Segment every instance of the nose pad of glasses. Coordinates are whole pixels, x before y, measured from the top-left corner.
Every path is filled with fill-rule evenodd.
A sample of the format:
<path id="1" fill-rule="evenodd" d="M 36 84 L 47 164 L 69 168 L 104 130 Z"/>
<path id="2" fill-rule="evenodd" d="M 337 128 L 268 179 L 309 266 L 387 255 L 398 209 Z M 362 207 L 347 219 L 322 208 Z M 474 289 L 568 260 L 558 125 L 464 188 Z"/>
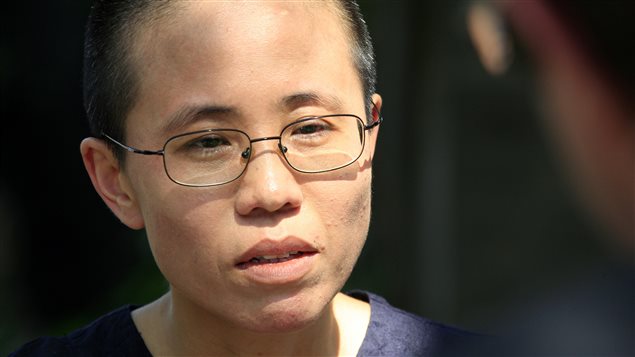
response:
<path id="1" fill-rule="evenodd" d="M 249 148 L 247 148 L 241 153 L 241 157 L 244 159 L 249 159 L 249 158 L 251 154 L 251 148 L 247 147 Z"/>
<path id="2" fill-rule="evenodd" d="M 285 154 L 288 150 L 288 148 L 287 147 L 282 145 L 283 144 L 278 143 L 278 146 L 282 153 Z"/>

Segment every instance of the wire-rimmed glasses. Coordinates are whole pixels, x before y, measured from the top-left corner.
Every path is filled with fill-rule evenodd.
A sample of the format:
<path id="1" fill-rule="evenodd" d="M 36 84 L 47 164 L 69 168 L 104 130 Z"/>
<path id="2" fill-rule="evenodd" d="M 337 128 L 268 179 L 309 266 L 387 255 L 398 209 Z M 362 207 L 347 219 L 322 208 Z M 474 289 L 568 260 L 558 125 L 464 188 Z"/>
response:
<path id="1" fill-rule="evenodd" d="M 166 174 L 174 182 L 181 185 L 195 187 L 202 187 L 222 185 L 235 180 L 243 174 L 253 154 L 252 144 L 260 141 L 277 140 L 279 149 L 289 166 L 298 172 L 307 173 L 321 173 L 341 169 L 355 162 L 362 154 L 365 144 L 365 132 L 382 123 L 382 117 L 370 124 L 366 124 L 358 116 L 350 114 L 333 114 L 299 119 L 285 126 L 279 136 L 263 137 L 251 139 L 245 132 L 237 129 L 206 129 L 177 135 L 168 139 L 161 150 L 142 150 L 126 145 L 103 133 L 104 138 L 130 152 L 145 155 L 162 155 Z"/>

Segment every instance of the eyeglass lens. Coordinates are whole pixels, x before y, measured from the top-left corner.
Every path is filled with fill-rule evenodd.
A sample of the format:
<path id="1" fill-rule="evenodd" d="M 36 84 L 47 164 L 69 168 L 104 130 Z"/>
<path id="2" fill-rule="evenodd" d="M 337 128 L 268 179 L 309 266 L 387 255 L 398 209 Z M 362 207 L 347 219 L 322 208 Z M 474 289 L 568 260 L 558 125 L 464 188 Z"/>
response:
<path id="1" fill-rule="evenodd" d="M 225 129 L 219 130 L 210 129 L 205 131 L 185 134 L 169 139 L 164 148 L 164 159 L 166 171 L 169 177 L 177 183 L 193 186 L 203 186 L 218 185 L 232 181 L 242 175 L 250 158 L 242 153 L 251 152 L 251 140 L 246 134 L 238 130 Z M 282 153 L 290 166 L 299 172 L 315 173 L 333 170 L 346 166 L 357 160 L 361 154 L 364 146 L 364 124 L 358 117 L 345 115 L 302 119 L 285 127 L 280 136 L 280 143 L 283 149 Z"/>

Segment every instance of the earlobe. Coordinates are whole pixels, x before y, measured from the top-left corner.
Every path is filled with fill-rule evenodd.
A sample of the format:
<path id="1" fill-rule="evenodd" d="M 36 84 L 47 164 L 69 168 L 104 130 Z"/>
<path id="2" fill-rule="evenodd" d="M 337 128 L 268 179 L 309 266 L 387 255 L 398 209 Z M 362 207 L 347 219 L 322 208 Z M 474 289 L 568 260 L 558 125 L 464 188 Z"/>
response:
<path id="1" fill-rule="evenodd" d="M 124 224 L 133 229 L 140 229 L 144 227 L 144 223 L 142 215 L 129 184 L 125 181 L 125 176 L 120 169 L 118 160 L 114 156 L 112 152 L 104 142 L 95 138 L 86 138 L 81 143 L 80 150 L 84 164 L 95 189 L 102 199 L 111 210 L 119 219 Z"/>

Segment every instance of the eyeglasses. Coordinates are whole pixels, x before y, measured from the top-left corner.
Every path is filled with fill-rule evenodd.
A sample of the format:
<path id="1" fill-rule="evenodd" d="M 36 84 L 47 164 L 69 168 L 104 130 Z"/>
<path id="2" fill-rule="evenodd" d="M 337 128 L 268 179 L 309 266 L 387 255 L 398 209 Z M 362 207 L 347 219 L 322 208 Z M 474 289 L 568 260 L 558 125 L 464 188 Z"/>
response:
<path id="1" fill-rule="evenodd" d="M 365 132 L 377 126 L 383 121 L 382 117 L 367 126 L 358 116 L 350 114 L 337 114 L 304 118 L 293 122 L 284 127 L 279 136 L 263 137 L 251 139 L 245 132 L 237 129 L 209 129 L 190 132 L 174 136 L 168 139 L 161 150 L 143 150 L 128 146 L 103 133 L 104 138 L 130 152 L 145 155 L 162 155 L 166 174 L 174 182 L 180 185 L 195 187 L 215 186 L 225 184 L 235 180 L 243 174 L 253 154 L 252 144 L 260 141 L 277 140 L 279 149 L 289 166 L 298 172 L 307 173 L 321 173 L 341 169 L 357 161 L 364 149 L 365 141 Z"/>

